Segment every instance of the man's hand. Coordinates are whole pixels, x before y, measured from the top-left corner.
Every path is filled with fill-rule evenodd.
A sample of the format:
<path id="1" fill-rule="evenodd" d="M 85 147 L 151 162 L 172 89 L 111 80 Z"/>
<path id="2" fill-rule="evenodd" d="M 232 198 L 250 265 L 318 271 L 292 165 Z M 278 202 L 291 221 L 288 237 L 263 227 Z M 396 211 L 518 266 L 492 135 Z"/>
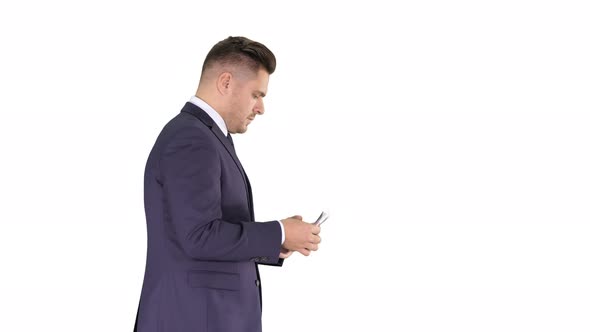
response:
<path id="1" fill-rule="evenodd" d="M 293 252 L 292 250 L 287 249 L 282 246 L 280 252 L 279 258 L 281 258 L 285 259 L 291 256 Z M 297 215 L 290 217 L 293 219 L 297 219 L 302 220 L 302 216 L 298 215 Z"/>
<path id="2" fill-rule="evenodd" d="M 321 230 L 320 227 L 303 221 L 301 216 L 295 215 L 296 216 L 281 220 L 285 230 L 285 241 L 281 249 L 280 258 L 285 258 L 290 256 L 293 251 L 297 251 L 305 256 L 309 256 L 311 252 L 318 250 L 318 245 L 321 241 L 319 234 Z"/>
<path id="3" fill-rule="evenodd" d="M 281 258 L 285 259 L 291 256 L 293 252 L 293 251 L 287 249 L 283 247 L 281 247 L 280 254 L 279 253 L 279 258 Z"/>

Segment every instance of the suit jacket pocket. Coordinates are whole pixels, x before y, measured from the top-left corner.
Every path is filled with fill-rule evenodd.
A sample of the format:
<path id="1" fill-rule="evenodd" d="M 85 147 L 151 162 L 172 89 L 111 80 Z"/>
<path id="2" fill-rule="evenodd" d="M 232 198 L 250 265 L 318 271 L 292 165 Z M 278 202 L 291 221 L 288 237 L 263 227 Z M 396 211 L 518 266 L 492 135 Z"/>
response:
<path id="1" fill-rule="evenodd" d="M 234 273 L 213 271 L 201 270 L 194 270 L 188 272 L 188 286 L 195 288 L 205 288 L 216 289 L 231 290 L 235 291 L 239 290 L 240 280 L 239 274 Z"/>

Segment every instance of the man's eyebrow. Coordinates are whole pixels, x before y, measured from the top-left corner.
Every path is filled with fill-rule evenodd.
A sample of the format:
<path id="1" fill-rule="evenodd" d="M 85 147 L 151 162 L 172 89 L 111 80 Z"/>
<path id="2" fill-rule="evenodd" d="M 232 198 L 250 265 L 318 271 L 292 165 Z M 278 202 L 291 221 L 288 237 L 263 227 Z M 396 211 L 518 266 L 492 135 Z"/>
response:
<path id="1" fill-rule="evenodd" d="M 267 95 L 265 93 L 259 90 L 257 90 L 256 93 L 258 93 L 261 97 L 265 97 Z"/>

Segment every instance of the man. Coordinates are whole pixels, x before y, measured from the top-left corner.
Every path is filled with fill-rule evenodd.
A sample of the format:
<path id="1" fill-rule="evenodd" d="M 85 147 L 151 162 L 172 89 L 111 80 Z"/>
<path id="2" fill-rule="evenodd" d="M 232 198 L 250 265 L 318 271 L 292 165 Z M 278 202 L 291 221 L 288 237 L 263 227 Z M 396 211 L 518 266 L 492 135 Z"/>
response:
<path id="1" fill-rule="evenodd" d="M 250 182 L 234 150 L 231 134 L 244 133 L 256 116 L 264 114 L 263 99 L 267 92 L 269 77 L 275 70 L 276 61 L 272 52 L 263 45 L 243 37 L 230 37 L 214 45 L 205 59 L 197 92 L 177 115 L 162 130 L 149 156 L 145 170 L 144 197 L 148 236 L 146 268 L 135 330 L 141 332 L 173 332 L 206 331 L 250 332 L 261 331 L 261 292 L 258 264 L 279 265 L 296 250 L 305 256 L 318 249 L 320 228 L 304 221 L 298 216 L 267 222 L 255 222 Z"/>

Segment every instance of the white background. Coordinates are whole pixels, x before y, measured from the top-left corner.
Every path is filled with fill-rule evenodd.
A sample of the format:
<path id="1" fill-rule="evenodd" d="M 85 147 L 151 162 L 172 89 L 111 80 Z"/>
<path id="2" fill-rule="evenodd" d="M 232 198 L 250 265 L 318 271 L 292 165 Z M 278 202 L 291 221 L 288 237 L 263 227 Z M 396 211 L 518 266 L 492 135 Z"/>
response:
<path id="1" fill-rule="evenodd" d="M 323 228 L 321 250 L 308 257 L 296 254 L 281 268 L 263 267 L 264 331 L 590 331 L 590 129 L 590 13 L 581 1 L 451 1 L 361 2 L 193 1 L 3 1 L 0 7 L 0 149 L 1 156 L 0 214 L 0 331 L 131 331 L 142 285 L 146 250 L 146 233 L 143 206 L 143 172 L 147 156 L 162 126 L 179 111 L 197 87 L 202 62 L 211 45 L 230 35 L 243 35 L 266 44 L 278 56 L 277 72 L 271 76 L 265 114 L 252 124 L 247 134 L 235 138 L 239 155 L 253 183 L 257 217 L 261 221 L 301 214 L 312 222 L 324 208 L 332 214 Z"/>

